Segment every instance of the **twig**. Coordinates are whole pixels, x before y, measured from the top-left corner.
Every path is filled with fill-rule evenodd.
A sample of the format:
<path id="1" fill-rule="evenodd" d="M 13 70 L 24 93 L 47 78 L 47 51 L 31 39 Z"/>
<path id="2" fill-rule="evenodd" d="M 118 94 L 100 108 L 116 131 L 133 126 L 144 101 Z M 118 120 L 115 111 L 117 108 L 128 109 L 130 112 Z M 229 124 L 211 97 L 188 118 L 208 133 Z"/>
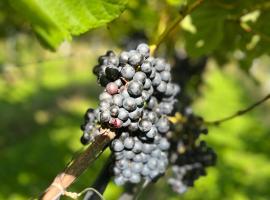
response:
<path id="1" fill-rule="evenodd" d="M 115 137 L 115 133 L 111 131 L 108 129 L 101 129 L 100 132 L 103 133 L 96 137 L 96 140 L 83 152 L 74 160 L 68 165 L 64 171 L 56 176 L 52 183 L 41 196 L 39 199 L 46 200 L 57 200 L 72 183 L 84 172 L 89 165 L 93 163 L 107 146 L 111 140 Z M 55 187 L 57 185 L 62 187 Z"/>
<path id="2" fill-rule="evenodd" d="M 185 6 L 184 8 L 174 20 L 171 24 L 169 24 L 167 28 L 164 31 L 158 38 L 156 42 L 153 43 L 155 44 L 150 45 L 151 52 L 152 56 L 156 52 L 160 45 L 167 37 L 177 26 L 184 18 L 198 7 L 204 0 L 198 0 L 196 1 L 190 5 Z"/>
<path id="3" fill-rule="evenodd" d="M 100 194 L 103 194 L 109 182 L 111 177 L 110 168 L 110 167 L 112 163 L 112 155 L 110 155 L 110 156 L 103 167 L 96 180 L 92 186 L 91 187 L 96 189 Z M 98 200 L 99 198 L 99 196 L 93 192 L 92 191 L 88 191 L 90 192 L 87 192 L 84 198 L 84 200 Z"/>
<path id="4" fill-rule="evenodd" d="M 245 109 L 237 111 L 237 112 L 227 117 L 225 117 L 221 119 L 213 121 L 205 121 L 205 124 L 210 125 L 219 125 L 219 124 L 235 118 L 243 115 L 252 110 L 258 106 L 265 102 L 269 99 L 270 99 L 270 94 L 266 95 L 265 97 L 251 105 Z"/>

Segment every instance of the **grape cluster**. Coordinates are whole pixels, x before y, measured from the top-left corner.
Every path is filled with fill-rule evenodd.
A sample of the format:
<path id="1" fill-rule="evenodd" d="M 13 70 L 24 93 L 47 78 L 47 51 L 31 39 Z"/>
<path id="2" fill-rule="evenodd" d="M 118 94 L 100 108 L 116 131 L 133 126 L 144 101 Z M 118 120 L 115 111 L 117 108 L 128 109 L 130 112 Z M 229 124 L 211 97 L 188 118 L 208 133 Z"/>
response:
<path id="1" fill-rule="evenodd" d="M 172 177 L 168 179 L 168 183 L 171 185 L 173 190 L 178 193 L 184 193 L 188 188 L 189 187 L 194 186 L 194 181 L 198 179 L 201 176 L 205 176 L 206 174 L 206 167 L 215 165 L 216 159 L 216 155 L 213 150 L 209 147 L 207 145 L 204 141 L 201 141 L 199 145 L 194 147 L 193 149 L 188 150 L 184 153 L 182 155 L 180 154 L 178 158 L 174 163 L 173 168 L 172 166 L 173 175 Z"/>
<path id="2" fill-rule="evenodd" d="M 86 144 L 94 140 L 100 133 L 100 127 L 108 129 L 116 133 L 116 137 L 111 142 L 110 147 L 114 157 L 111 168 L 114 175 L 114 180 L 117 185 L 122 185 L 128 182 L 136 184 L 142 181 L 150 182 L 156 180 L 164 174 L 169 164 L 173 166 L 172 170 L 175 175 L 167 180 L 175 192 L 181 193 L 194 184 L 194 181 L 202 175 L 206 174 L 205 168 L 214 164 L 216 160 L 216 156 L 212 149 L 207 146 L 205 142 L 198 143 L 200 134 L 207 134 L 207 129 L 203 127 L 203 119 L 189 112 L 182 113 L 186 121 L 179 126 L 171 124 L 169 118 L 175 114 L 178 95 L 180 91 L 180 87 L 176 84 L 172 83 L 171 72 L 171 67 L 164 59 L 151 57 L 148 45 L 142 43 L 137 46 L 136 50 L 124 51 L 118 57 L 113 51 L 109 51 L 98 59 L 98 64 L 94 68 L 94 72 L 100 85 L 104 87 L 103 91 L 99 96 L 99 107 L 95 109 L 88 109 L 85 115 L 85 122 L 81 127 L 83 134 L 81 138 L 81 143 Z"/>
<path id="3" fill-rule="evenodd" d="M 207 167 L 215 165 L 217 157 L 214 151 L 209 147 L 207 145 L 205 141 L 198 141 L 200 135 L 208 133 L 207 129 L 203 126 L 203 119 L 195 115 L 191 111 L 184 113 L 185 119 L 186 117 L 186 122 L 181 126 L 180 130 L 175 130 L 179 136 L 177 139 L 173 138 L 170 139 L 171 144 L 170 155 L 170 163 L 172 167 L 173 176 L 167 180 L 171 186 L 174 191 L 180 194 L 185 192 L 188 188 L 194 186 L 194 182 L 201 176 L 205 176 Z"/>
<path id="4" fill-rule="evenodd" d="M 99 134 L 97 127 L 99 126 L 111 129 L 117 134 L 116 138 L 111 142 L 111 149 L 114 154 L 115 160 L 114 165 L 112 166 L 115 177 L 115 183 L 120 185 L 126 182 L 137 183 L 143 179 L 149 181 L 154 180 L 164 173 L 168 164 L 168 151 L 170 144 L 166 136 L 170 130 L 171 125 L 168 117 L 175 113 L 175 107 L 177 102 L 176 98 L 180 90 L 179 86 L 171 82 L 171 67 L 164 59 L 151 57 L 148 45 L 142 43 L 137 46 L 136 50 L 124 51 L 118 57 L 113 51 L 109 51 L 98 59 L 98 64 L 94 68 L 94 73 L 97 77 L 98 82 L 105 88 L 99 97 L 100 102 L 98 108 L 94 110 L 89 109 L 85 116 L 85 124 L 81 127 L 84 132 L 81 140 L 84 145 L 94 140 L 95 136 Z"/>

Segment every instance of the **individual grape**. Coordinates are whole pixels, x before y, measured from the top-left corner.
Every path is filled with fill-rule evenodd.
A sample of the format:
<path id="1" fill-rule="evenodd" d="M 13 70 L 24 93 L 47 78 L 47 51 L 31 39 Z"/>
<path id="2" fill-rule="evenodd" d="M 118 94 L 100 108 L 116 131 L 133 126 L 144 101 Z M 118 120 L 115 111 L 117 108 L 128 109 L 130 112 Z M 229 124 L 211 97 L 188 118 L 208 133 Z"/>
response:
<path id="1" fill-rule="evenodd" d="M 102 111 L 100 115 L 100 119 L 102 123 L 104 123 L 109 122 L 111 118 L 110 111 L 108 110 L 104 110 L 106 111 Z"/>
<path id="2" fill-rule="evenodd" d="M 145 73 L 139 71 L 137 72 L 136 72 L 133 78 L 133 80 L 137 81 L 143 84 L 145 83 L 146 77 Z"/>
<path id="3" fill-rule="evenodd" d="M 118 86 L 119 89 L 123 84 L 121 80 L 122 79 L 118 79 L 113 82 Z"/>
<path id="4" fill-rule="evenodd" d="M 86 132 L 90 132 L 94 127 L 91 123 L 88 123 L 84 125 L 84 131 Z"/>
<path id="5" fill-rule="evenodd" d="M 135 69 L 131 66 L 127 64 L 121 69 L 121 73 L 122 77 L 128 80 L 131 80 L 135 74 Z"/>
<path id="6" fill-rule="evenodd" d="M 131 151 L 127 150 L 129 151 L 124 151 L 124 157 L 127 159 L 132 159 L 135 155 L 133 151 Z"/>
<path id="7" fill-rule="evenodd" d="M 124 122 L 123 122 L 122 126 L 125 127 L 129 126 L 131 123 L 131 121 L 132 120 L 128 119 Z"/>
<path id="8" fill-rule="evenodd" d="M 142 153 L 140 154 L 141 156 L 143 164 L 144 163 L 145 163 L 149 160 L 150 156 L 149 154 Z"/>
<path id="9" fill-rule="evenodd" d="M 142 93 L 142 98 L 146 100 L 148 100 L 151 96 L 152 95 L 149 91 L 143 90 Z"/>
<path id="10" fill-rule="evenodd" d="M 119 62 L 122 64 L 127 63 L 129 58 L 129 53 L 125 51 L 121 53 L 119 57 Z"/>
<path id="11" fill-rule="evenodd" d="M 161 150 L 167 150 L 170 146 L 170 145 L 167 139 L 166 138 L 162 138 L 159 143 L 159 145 L 158 145 Z"/>
<path id="12" fill-rule="evenodd" d="M 133 159 L 135 162 L 142 162 L 142 158 L 141 154 L 136 154 Z"/>
<path id="13" fill-rule="evenodd" d="M 147 163 L 147 166 L 151 169 L 153 170 L 157 168 L 158 163 L 156 158 L 150 158 Z"/>
<path id="14" fill-rule="evenodd" d="M 144 62 L 141 66 L 141 71 L 145 73 L 150 75 L 152 71 L 152 66 L 150 62 Z"/>
<path id="15" fill-rule="evenodd" d="M 143 86 L 140 82 L 136 81 L 131 81 L 128 85 L 128 89 L 127 89 L 130 95 L 134 97 L 137 97 L 141 95 L 143 90 Z"/>
<path id="16" fill-rule="evenodd" d="M 105 86 L 109 83 L 110 83 L 110 81 L 105 75 L 101 75 L 103 76 L 100 76 L 99 81 L 100 85 Z"/>
<path id="17" fill-rule="evenodd" d="M 118 93 L 118 86 L 113 82 L 111 82 L 106 85 L 106 90 L 109 94 L 113 95 L 117 93 Z"/>
<path id="18" fill-rule="evenodd" d="M 99 68 L 99 76 L 104 75 L 105 75 L 105 73 L 107 66 L 105 65 L 101 65 Z"/>
<path id="19" fill-rule="evenodd" d="M 142 115 L 142 119 L 147 119 L 148 117 L 148 115 L 150 111 L 146 109 L 144 109 Z"/>
<path id="20" fill-rule="evenodd" d="M 144 142 L 143 147 L 142 149 L 143 153 L 147 154 L 151 153 L 152 149 L 153 151 L 153 146 L 151 144 L 145 143 Z"/>
<path id="21" fill-rule="evenodd" d="M 158 116 L 156 112 L 149 112 L 146 117 L 147 117 L 148 120 L 152 123 L 156 123 L 158 119 Z"/>
<path id="22" fill-rule="evenodd" d="M 129 113 L 129 118 L 132 120 L 138 120 L 141 116 L 141 110 L 142 109 L 138 108 L 137 109 Z"/>
<path id="23" fill-rule="evenodd" d="M 138 128 L 138 123 L 137 122 L 133 122 L 129 124 L 131 125 L 128 126 L 129 131 L 133 132 L 137 131 L 139 127 Z"/>
<path id="24" fill-rule="evenodd" d="M 142 107 L 144 104 L 144 99 L 142 97 L 139 97 L 135 98 L 135 101 L 138 107 Z"/>
<path id="25" fill-rule="evenodd" d="M 106 53 L 107 58 L 108 57 L 112 57 L 116 56 L 114 52 L 112 50 L 108 50 Z"/>
<path id="26" fill-rule="evenodd" d="M 112 150 L 116 152 L 120 152 L 124 149 L 124 145 L 121 140 L 117 139 L 114 139 L 111 144 L 111 146 Z"/>
<path id="27" fill-rule="evenodd" d="M 170 124 L 167 118 L 165 117 L 161 117 L 156 124 L 157 128 L 160 133 L 164 134 L 168 132 L 170 128 Z"/>
<path id="28" fill-rule="evenodd" d="M 150 53 L 150 50 L 148 45 L 144 43 L 142 43 L 137 46 L 137 51 L 146 58 L 149 57 Z"/>
<path id="29" fill-rule="evenodd" d="M 130 136 L 130 134 L 129 133 L 125 131 L 126 132 L 122 132 L 120 136 L 121 140 L 123 140 Z"/>
<path id="30" fill-rule="evenodd" d="M 168 115 L 172 114 L 174 108 L 174 104 L 173 103 L 175 102 L 161 102 L 159 106 L 160 110 L 161 113 L 164 114 Z"/>
<path id="31" fill-rule="evenodd" d="M 143 88 L 147 90 L 150 89 L 150 88 L 152 84 L 151 80 L 147 78 L 145 81 Z"/>
<path id="32" fill-rule="evenodd" d="M 153 97 L 153 95 L 149 100 L 147 104 L 147 107 L 150 109 L 152 109 L 157 106 L 158 102 L 156 98 L 157 97 Z"/>
<path id="33" fill-rule="evenodd" d="M 164 70 L 165 70 L 166 63 L 165 62 L 163 59 L 158 59 L 160 58 L 156 59 L 155 64 L 155 69 L 160 72 Z"/>
<path id="34" fill-rule="evenodd" d="M 141 141 L 139 140 L 137 140 L 137 142 L 136 140 L 133 148 L 132 151 L 135 153 L 140 153 L 142 150 L 143 145 Z"/>
<path id="35" fill-rule="evenodd" d="M 111 67 L 107 67 L 105 71 L 106 77 L 109 79 L 114 81 L 118 79 L 120 74 L 119 70 L 118 69 L 118 68 L 110 66 Z"/>
<path id="36" fill-rule="evenodd" d="M 121 94 L 124 99 L 128 97 L 130 97 L 130 96 L 127 90 L 125 88 L 121 93 Z"/>
<path id="37" fill-rule="evenodd" d="M 131 183 L 134 183 L 135 184 L 140 182 L 141 178 L 139 174 L 137 174 L 133 173 L 130 179 L 129 179 Z"/>
<path id="38" fill-rule="evenodd" d="M 140 120 L 139 125 L 140 132 L 141 131 L 145 133 L 149 131 L 150 131 L 151 127 L 152 129 L 152 124 L 149 120 L 144 119 Z"/>
<path id="39" fill-rule="evenodd" d="M 119 167 L 114 167 L 113 169 L 113 173 L 116 175 L 120 175 L 121 173 L 121 169 L 117 168 Z"/>
<path id="40" fill-rule="evenodd" d="M 149 175 L 151 179 L 155 179 L 159 174 L 159 172 L 156 168 L 155 170 L 151 170 Z"/>
<path id="41" fill-rule="evenodd" d="M 115 165 L 119 168 L 122 169 L 122 170 L 127 168 L 129 164 L 128 161 L 129 160 L 124 159 L 120 159 L 122 160 L 116 161 Z"/>
<path id="42" fill-rule="evenodd" d="M 124 142 L 124 147 L 128 149 L 132 149 L 134 146 L 135 142 L 133 138 L 131 137 L 129 137 L 125 139 Z"/>
<path id="43" fill-rule="evenodd" d="M 115 56 L 110 56 L 108 59 L 108 64 L 115 65 L 113 66 L 118 66 L 119 64 L 119 59 Z"/>
<path id="44" fill-rule="evenodd" d="M 100 109 L 101 111 L 108 110 L 110 107 L 110 101 L 108 100 L 104 100 L 100 102 Z"/>
<path id="45" fill-rule="evenodd" d="M 91 139 L 90 135 L 86 133 L 85 133 L 81 136 L 80 140 L 83 145 L 84 145 L 88 144 Z"/>
<path id="46" fill-rule="evenodd" d="M 161 153 L 161 150 L 160 149 L 156 149 L 151 152 L 151 156 L 156 158 L 160 157 Z"/>
<path id="47" fill-rule="evenodd" d="M 158 169 L 160 173 L 165 173 L 167 165 L 165 162 L 161 161 L 159 161 L 158 164 Z"/>
<path id="48" fill-rule="evenodd" d="M 126 178 L 130 178 L 132 175 L 132 171 L 128 168 L 124 170 L 123 171 L 123 176 Z"/>
<path id="49" fill-rule="evenodd" d="M 95 117 L 95 110 L 91 108 L 89 108 L 86 112 L 84 116 L 84 119 L 89 121 L 93 121 Z"/>
<path id="50" fill-rule="evenodd" d="M 114 105 L 115 106 L 110 107 L 110 113 L 112 117 L 117 117 L 117 116 L 119 112 L 119 107 Z"/>
<path id="51" fill-rule="evenodd" d="M 117 94 L 113 96 L 112 100 L 113 104 L 119 107 L 121 107 L 123 103 L 123 98 L 121 94 Z"/>
<path id="52" fill-rule="evenodd" d="M 158 92 L 163 93 L 166 91 L 167 87 L 167 83 L 163 81 L 161 81 L 159 85 L 158 85 L 156 89 L 157 89 Z"/>
<path id="53" fill-rule="evenodd" d="M 162 71 L 160 74 L 162 81 L 169 82 L 171 79 L 171 73 L 167 71 Z"/>
<path id="54" fill-rule="evenodd" d="M 123 121 L 117 118 L 111 118 L 109 122 L 114 128 L 118 128 L 122 127 Z"/>
<path id="55" fill-rule="evenodd" d="M 158 86 L 161 82 L 161 77 L 159 73 L 156 73 L 156 74 L 153 80 L 152 81 L 152 85 L 154 86 Z"/>
<path id="56" fill-rule="evenodd" d="M 149 76 L 150 79 L 154 79 L 156 75 L 157 74 L 159 73 L 157 73 L 155 68 L 152 68 L 151 74 Z"/>
<path id="57" fill-rule="evenodd" d="M 123 102 L 123 106 L 126 110 L 130 111 L 134 111 L 136 108 L 136 102 L 134 98 L 128 97 L 126 98 L 125 98 Z"/>
<path id="58" fill-rule="evenodd" d="M 137 66 L 141 64 L 143 58 L 141 54 L 135 51 L 136 52 L 131 52 L 129 53 L 129 57 L 128 61 L 130 65 L 131 64 L 133 66 Z"/>
<path id="59" fill-rule="evenodd" d="M 141 172 L 142 175 L 147 176 L 149 175 L 151 170 L 149 168 L 147 165 L 144 165 Z"/>
<path id="60" fill-rule="evenodd" d="M 133 173 L 140 173 L 143 167 L 143 164 L 140 162 L 134 162 L 133 164 L 132 162 L 131 169 Z"/>
<path id="61" fill-rule="evenodd" d="M 174 84 L 174 96 L 177 96 L 180 92 L 181 89 L 179 85 Z"/>
<path id="62" fill-rule="evenodd" d="M 116 176 L 114 179 L 115 184 L 121 186 L 122 184 L 123 186 L 125 182 L 125 178 L 124 177 L 120 175 L 121 176 Z"/>
<path id="63" fill-rule="evenodd" d="M 170 83 L 168 83 L 167 86 L 165 93 L 166 96 L 172 96 L 173 95 L 175 91 L 174 92 L 175 88 L 174 90 L 174 84 Z"/>
<path id="64" fill-rule="evenodd" d="M 125 121 L 127 120 L 129 116 L 129 112 L 125 109 L 124 108 L 120 108 L 119 110 L 118 117 L 120 120 Z"/>
<path id="65" fill-rule="evenodd" d="M 150 131 L 147 132 L 146 135 L 148 138 L 153 138 L 157 135 L 158 131 L 157 131 L 156 127 L 153 126 L 150 130 Z"/>
<path id="66" fill-rule="evenodd" d="M 104 91 L 105 92 L 102 92 L 99 96 L 99 100 L 101 101 L 106 100 L 110 100 L 112 97 L 113 96 L 108 93 Z"/>

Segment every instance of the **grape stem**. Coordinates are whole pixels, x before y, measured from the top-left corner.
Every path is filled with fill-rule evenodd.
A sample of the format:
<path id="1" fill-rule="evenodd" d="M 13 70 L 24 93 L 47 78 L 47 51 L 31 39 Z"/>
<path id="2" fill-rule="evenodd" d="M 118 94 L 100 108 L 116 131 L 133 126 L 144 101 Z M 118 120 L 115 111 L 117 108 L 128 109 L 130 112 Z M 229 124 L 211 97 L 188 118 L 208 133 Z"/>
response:
<path id="1" fill-rule="evenodd" d="M 180 10 L 178 17 L 174 19 L 172 23 L 167 26 L 167 27 L 161 34 L 158 38 L 156 42 L 154 42 L 151 46 L 150 44 L 150 49 L 151 55 L 154 55 L 162 42 L 166 39 L 169 34 L 173 31 L 184 18 L 192 12 L 200 5 L 202 4 L 204 0 L 196 0 L 196 1 L 189 5 L 185 5 L 181 11 Z"/>
<path id="2" fill-rule="evenodd" d="M 207 125 L 217 125 L 215 126 L 219 125 L 224 122 L 231 120 L 235 118 L 243 115 L 247 113 L 255 108 L 265 102 L 269 99 L 270 99 L 270 94 L 266 95 L 265 97 L 254 103 L 248 107 L 242 110 L 240 110 L 233 114 L 227 117 L 222 118 L 222 119 L 211 121 L 205 121 L 204 123 Z"/>
<path id="3" fill-rule="evenodd" d="M 90 144 L 88 148 L 79 155 L 72 161 L 70 163 L 63 172 L 62 172 L 55 177 L 53 181 L 50 185 L 43 193 L 39 198 L 39 199 L 46 200 L 55 200 L 59 199 L 60 196 L 64 194 L 67 188 L 86 170 L 101 154 L 108 145 L 111 140 L 115 137 L 115 133 L 112 131 L 108 129 L 101 129 L 100 132 L 101 134 L 97 136 L 94 142 Z M 59 187 L 54 187 L 57 185 Z"/>

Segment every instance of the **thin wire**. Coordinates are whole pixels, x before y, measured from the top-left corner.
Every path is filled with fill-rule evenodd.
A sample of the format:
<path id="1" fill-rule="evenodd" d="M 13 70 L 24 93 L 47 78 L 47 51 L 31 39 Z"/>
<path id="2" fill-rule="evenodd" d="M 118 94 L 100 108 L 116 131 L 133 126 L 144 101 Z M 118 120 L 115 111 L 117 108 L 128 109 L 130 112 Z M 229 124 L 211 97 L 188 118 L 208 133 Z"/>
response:
<path id="1" fill-rule="evenodd" d="M 231 115 L 217 120 L 211 121 L 205 121 L 205 124 L 210 125 L 219 125 L 219 124 L 230 120 L 243 115 L 252 110 L 263 103 L 269 99 L 270 99 L 270 94 L 266 95 L 265 97 L 258 101 L 254 103 L 248 107 L 242 110 L 240 110 L 235 113 Z"/>
<path id="2" fill-rule="evenodd" d="M 78 199 L 80 196 L 89 191 L 91 191 L 97 194 L 101 200 L 105 200 L 105 199 L 100 192 L 95 189 L 96 188 L 88 187 L 90 188 L 85 188 L 84 190 L 79 193 L 66 191 L 61 184 L 57 183 L 53 183 L 51 186 L 57 187 L 61 192 L 61 196 L 62 195 L 69 197 L 73 199 Z"/>

